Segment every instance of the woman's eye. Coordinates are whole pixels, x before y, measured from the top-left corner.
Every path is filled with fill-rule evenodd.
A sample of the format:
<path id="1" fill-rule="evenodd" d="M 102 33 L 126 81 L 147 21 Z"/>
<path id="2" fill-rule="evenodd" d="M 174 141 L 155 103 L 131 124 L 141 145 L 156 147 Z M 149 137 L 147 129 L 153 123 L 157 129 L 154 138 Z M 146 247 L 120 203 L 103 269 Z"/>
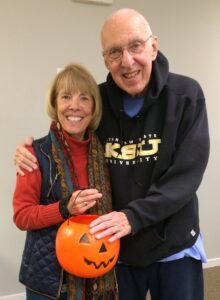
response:
<path id="1" fill-rule="evenodd" d="M 87 95 L 81 95 L 80 98 L 82 100 L 89 100 L 89 96 Z"/>
<path id="2" fill-rule="evenodd" d="M 64 95 L 63 94 L 62 99 L 66 100 L 70 99 L 70 95 Z"/>

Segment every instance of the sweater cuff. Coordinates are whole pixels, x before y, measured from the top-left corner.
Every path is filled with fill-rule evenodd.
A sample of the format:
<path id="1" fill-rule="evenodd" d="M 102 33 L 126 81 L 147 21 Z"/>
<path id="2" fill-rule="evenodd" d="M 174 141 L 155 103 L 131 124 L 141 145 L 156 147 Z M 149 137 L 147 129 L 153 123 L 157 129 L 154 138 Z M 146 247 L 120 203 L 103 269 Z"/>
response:
<path id="1" fill-rule="evenodd" d="M 133 213 L 130 209 L 124 209 L 120 211 L 123 212 L 126 216 L 131 227 L 131 235 L 133 235 L 137 233 L 139 229 L 137 224 L 135 223 L 135 219 Z"/>
<path id="2" fill-rule="evenodd" d="M 69 201 L 71 197 L 71 195 L 70 195 L 65 198 L 59 201 L 59 211 L 61 215 L 63 218 L 64 219 L 68 219 L 70 216 L 70 214 L 67 207 Z"/>

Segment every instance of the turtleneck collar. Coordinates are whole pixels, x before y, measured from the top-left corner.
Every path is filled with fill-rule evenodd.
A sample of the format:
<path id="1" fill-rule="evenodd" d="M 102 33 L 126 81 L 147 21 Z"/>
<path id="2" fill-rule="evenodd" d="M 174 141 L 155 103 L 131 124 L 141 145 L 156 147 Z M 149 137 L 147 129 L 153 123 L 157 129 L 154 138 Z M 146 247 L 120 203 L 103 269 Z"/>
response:
<path id="1" fill-rule="evenodd" d="M 62 132 L 69 146 L 72 153 L 72 154 L 77 155 L 77 154 L 80 155 L 87 153 L 87 149 L 91 139 L 91 133 L 92 132 L 88 131 L 87 139 L 83 140 L 78 140 L 76 139 L 67 132 L 62 128 Z"/>

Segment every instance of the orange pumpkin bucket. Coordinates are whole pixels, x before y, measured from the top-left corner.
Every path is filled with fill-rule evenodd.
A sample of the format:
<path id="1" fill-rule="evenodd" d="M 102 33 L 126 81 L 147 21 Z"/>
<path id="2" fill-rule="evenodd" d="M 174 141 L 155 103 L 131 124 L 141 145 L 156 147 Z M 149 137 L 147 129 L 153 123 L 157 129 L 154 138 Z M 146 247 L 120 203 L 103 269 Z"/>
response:
<path id="1" fill-rule="evenodd" d="M 99 240 L 94 237 L 96 236 L 89 233 L 89 224 L 99 216 L 97 215 L 81 215 L 77 216 L 73 216 L 67 220 L 59 227 L 56 238 L 56 253 L 58 261 L 64 270 L 78 277 L 89 278 L 97 277 L 103 275 L 111 270 L 114 266 L 118 258 L 120 246 L 120 241 L 118 240 L 112 243 L 108 241 L 109 236 Z"/>

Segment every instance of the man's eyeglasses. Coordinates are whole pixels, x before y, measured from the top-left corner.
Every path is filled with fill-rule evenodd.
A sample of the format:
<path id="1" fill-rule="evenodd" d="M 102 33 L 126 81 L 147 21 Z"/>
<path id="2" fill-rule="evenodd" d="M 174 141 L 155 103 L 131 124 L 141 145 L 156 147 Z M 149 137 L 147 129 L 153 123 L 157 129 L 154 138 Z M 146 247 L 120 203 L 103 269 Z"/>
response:
<path id="1" fill-rule="evenodd" d="M 145 40 L 137 40 L 130 43 L 127 46 L 123 47 L 114 47 L 107 50 L 103 52 L 103 56 L 106 56 L 107 59 L 111 61 L 116 61 L 121 59 L 123 55 L 124 50 L 126 49 L 130 54 L 131 55 L 139 54 L 144 51 L 145 46 L 148 41 L 152 36 L 152 34 Z"/>

